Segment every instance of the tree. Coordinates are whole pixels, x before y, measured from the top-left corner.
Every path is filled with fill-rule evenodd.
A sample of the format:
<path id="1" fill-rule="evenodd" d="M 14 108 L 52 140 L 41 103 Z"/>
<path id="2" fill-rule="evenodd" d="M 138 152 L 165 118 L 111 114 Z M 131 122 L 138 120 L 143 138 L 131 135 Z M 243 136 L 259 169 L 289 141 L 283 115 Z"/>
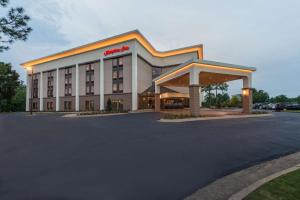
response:
<path id="1" fill-rule="evenodd" d="M 218 94 L 217 99 L 218 100 L 216 106 L 219 108 L 224 107 L 228 107 L 230 103 L 230 98 L 228 94 L 226 93 L 222 93 L 224 94 Z"/>
<path id="2" fill-rule="evenodd" d="M 212 106 L 212 103 L 214 102 L 212 102 L 214 98 L 214 97 L 213 93 L 212 95 L 213 85 L 208 85 L 204 87 L 203 90 L 206 94 L 205 97 L 205 101 L 207 105 L 208 106 Z"/>
<path id="3" fill-rule="evenodd" d="M 270 99 L 271 102 L 274 103 L 286 103 L 290 101 L 290 99 L 285 95 L 279 95 L 277 96 L 276 96 Z"/>
<path id="4" fill-rule="evenodd" d="M 2 52 L 9 49 L 9 46 L 17 40 L 21 40 L 23 41 L 27 40 L 29 34 L 32 30 L 32 28 L 28 26 L 28 21 L 29 23 L 30 18 L 29 16 L 25 14 L 25 10 L 21 7 L 18 7 L 14 8 L 10 8 L 7 15 L 8 16 L 0 17 L 0 52 Z M 0 7 L 5 8 L 9 4 L 9 0 L 0 0 Z"/>
<path id="5" fill-rule="evenodd" d="M 26 86 L 21 82 L 19 86 L 16 88 L 16 92 L 14 96 L 12 98 L 12 107 L 11 111 L 15 111 L 13 112 L 20 111 L 25 111 L 26 103 Z"/>
<path id="6" fill-rule="evenodd" d="M 253 92 L 253 103 L 263 103 L 268 102 L 270 98 L 269 99 L 269 94 L 263 90 L 256 90 L 254 87 Z"/>
<path id="7" fill-rule="evenodd" d="M 108 111 L 112 111 L 112 102 L 110 98 L 107 100 L 107 104 L 106 109 Z"/>
<path id="8" fill-rule="evenodd" d="M 226 83 L 217 83 L 219 84 L 214 84 L 214 86 L 213 86 L 215 90 L 215 106 L 217 107 L 221 107 L 221 104 L 225 103 L 222 101 L 227 101 L 227 99 L 224 99 L 223 97 L 227 98 L 227 96 L 230 97 L 228 95 L 226 96 L 226 95 L 224 96 L 224 93 L 224 92 L 228 90 L 228 84 Z M 222 90 L 221 91 L 222 94 L 220 95 L 218 94 L 218 90 Z"/>
<path id="9" fill-rule="evenodd" d="M 219 89 L 220 89 L 222 94 L 223 94 L 228 91 L 228 87 L 229 87 L 227 83 L 221 83 L 223 84 L 219 84 Z"/>
<path id="10" fill-rule="evenodd" d="M 300 94 L 297 98 L 296 96 L 296 99 L 295 99 L 297 103 L 299 103 L 300 105 Z"/>
<path id="11" fill-rule="evenodd" d="M 208 85 L 203 88 L 203 91 L 206 93 L 205 98 L 205 103 L 208 107 L 209 106 L 223 107 L 229 99 L 229 95 L 226 93 L 225 93 L 228 89 L 228 84 L 226 83 L 222 83 L 220 84 L 216 84 Z M 218 91 L 221 91 L 221 94 L 218 93 Z M 214 92 L 214 93 L 212 92 L 213 90 Z"/>
<path id="12" fill-rule="evenodd" d="M 3 111 L 7 112 L 12 110 L 12 99 L 16 92 L 17 87 L 20 85 L 19 78 L 19 74 L 14 70 L 12 70 L 12 68 L 11 64 L 0 62 L 0 112 L 4 112 Z"/>
<path id="13" fill-rule="evenodd" d="M 233 107 L 241 107 L 242 102 L 241 101 L 241 96 L 239 95 L 233 95 L 230 101 L 230 106 Z"/>

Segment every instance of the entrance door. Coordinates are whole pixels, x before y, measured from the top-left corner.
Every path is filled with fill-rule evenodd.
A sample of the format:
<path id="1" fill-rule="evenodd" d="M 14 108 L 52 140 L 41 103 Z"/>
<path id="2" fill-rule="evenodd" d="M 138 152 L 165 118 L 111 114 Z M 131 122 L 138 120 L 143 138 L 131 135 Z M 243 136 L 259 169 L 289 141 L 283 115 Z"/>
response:
<path id="1" fill-rule="evenodd" d="M 141 109 L 154 109 L 155 103 L 154 97 L 147 96 L 143 96 L 145 97 L 142 97 L 141 105 Z"/>

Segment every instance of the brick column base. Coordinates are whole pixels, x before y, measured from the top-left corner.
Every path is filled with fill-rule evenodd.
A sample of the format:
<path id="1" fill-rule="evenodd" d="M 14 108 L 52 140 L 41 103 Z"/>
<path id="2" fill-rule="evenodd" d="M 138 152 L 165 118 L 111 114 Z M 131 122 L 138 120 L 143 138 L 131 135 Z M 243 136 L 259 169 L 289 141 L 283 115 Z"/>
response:
<path id="1" fill-rule="evenodd" d="M 200 115 L 200 105 L 199 96 L 200 98 L 199 91 L 199 85 L 190 85 L 189 88 L 189 92 L 190 100 L 189 98 L 190 111 L 192 116 L 197 117 Z"/>
<path id="2" fill-rule="evenodd" d="M 155 94 L 155 112 L 160 112 L 160 94 Z"/>
<path id="3" fill-rule="evenodd" d="M 251 88 L 243 88 L 242 91 L 243 89 L 242 93 L 243 99 L 243 113 L 246 114 L 251 114 L 252 112 L 252 93 L 253 93 Z"/>

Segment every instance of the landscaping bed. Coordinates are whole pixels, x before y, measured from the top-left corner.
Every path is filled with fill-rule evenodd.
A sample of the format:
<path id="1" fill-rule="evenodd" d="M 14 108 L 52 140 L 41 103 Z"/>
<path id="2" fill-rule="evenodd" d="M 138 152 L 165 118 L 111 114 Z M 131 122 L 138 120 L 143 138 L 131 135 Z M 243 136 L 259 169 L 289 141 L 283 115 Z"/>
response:
<path id="1" fill-rule="evenodd" d="M 93 115 L 109 114 L 120 113 L 127 113 L 129 112 L 125 110 L 119 111 L 112 111 L 114 110 L 110 111 L 106 111 L 102 110 L 104 111 L 95 111 L 85 112 L 81 112 L 76 115 L 80 116 Z"/>

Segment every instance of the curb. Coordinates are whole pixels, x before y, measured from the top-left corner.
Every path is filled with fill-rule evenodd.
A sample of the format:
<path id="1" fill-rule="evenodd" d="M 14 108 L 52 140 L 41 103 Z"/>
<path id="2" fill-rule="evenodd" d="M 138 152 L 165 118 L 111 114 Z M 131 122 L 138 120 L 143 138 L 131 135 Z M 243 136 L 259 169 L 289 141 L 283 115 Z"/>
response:
<path id="1" fill-rule="evenodd" d="M 285 156 L 253 166 L 237 172 L 233 173 L 223 177 L 200 189 L 184 199 L 185 200 L 240 200 L 246 197 L 250 193 L 265 183 L 284 174 L 288 173 L 297 169 L 300 169 L 300 152 L 298 152 Z"/>
<path id="2" fill-rule="evenodd" d="M 184 122 L 201 121 L 213 120 L 228 119 L 233 119 L 248 118 L 265 117 L 273 116 L 273 114 L 254 114 L 250 115 L 229 115 L 214 117 L 199 117 L 195 118 L 177 119 L 162 119 L 158 120 L 158 122 L 167 123 L 179 123 Z"/>
<path id="3" fill-rule="evenodd" d="M 108 114 L 96 114 L 92 115 L 94 114 L 88 115 L 82 115 L 72 114 L 68 114 L 61 116 L 64 118 L 80 118 L 95 117 L 100 117 L 113 116 L 120 115 L 129 114 L 127 113 L 110 113 Z"/>
<path id="4" fill-rule="evenodd" d="M 283 175 L 287 174 L 296 170 L 300 169 L 300 163 L 297 165 L 287 169 L 281 171 L 267 177 L 262 179 L 247 187 L 236 193 L 229 198 L 229 200 L 241 200 L 243 199 L 258 188 L 266 183 Z"/>

